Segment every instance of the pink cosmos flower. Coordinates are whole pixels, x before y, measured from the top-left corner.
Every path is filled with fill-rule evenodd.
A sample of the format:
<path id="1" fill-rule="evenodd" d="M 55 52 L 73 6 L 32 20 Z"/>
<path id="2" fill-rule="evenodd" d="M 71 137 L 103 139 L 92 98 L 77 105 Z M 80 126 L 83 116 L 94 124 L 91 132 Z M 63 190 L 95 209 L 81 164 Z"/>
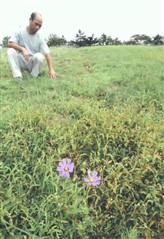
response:
<path id="1" fill-rule="evenodd" d="M 84 178 L 84 181 L 88 183 L 89 186 L 95 186 L 99 185 L 101 181 L 101 177 L 99 176 L 98 178 L 97 174 L 98 176 L 98 172 L 96 171 L 91 172 L 90 170 L 87 171 L 88 175 L 88 178 Z"/>
<path id="2" fill-rule="evenodd" d="M 61 162 L 59 162 L 57 169 L 58 172 L 60 172 L 60 176 L 69 178 L 70 177 L 70 173 L 74 172 L 73 171 L 74 165 L 74 163 L 72 163 L 70 158 L 63 158 Z"/>

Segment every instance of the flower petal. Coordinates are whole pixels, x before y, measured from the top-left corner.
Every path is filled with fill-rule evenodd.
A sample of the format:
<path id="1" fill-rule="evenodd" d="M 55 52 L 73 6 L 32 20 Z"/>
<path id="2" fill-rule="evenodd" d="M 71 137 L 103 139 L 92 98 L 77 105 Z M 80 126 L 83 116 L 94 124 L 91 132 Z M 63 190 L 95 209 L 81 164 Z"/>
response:
<path id="1" fill-rule="evenodd" d="M 67 158 L 63 158 L 62 161 L 65 166 L 67 163 Z"/>
<path id="2" fill-rule="evenodd" d="M 63 171 L 62 172 L 61 171 L 59 175 L 62 177 L 66 177 L 69 178 L 70 176 L 69 172 Z"/>
<path id="3" fill-rule="evenodd" d="M 70 178 L 70 176 L 69 172 L 65 172 L 64 176 L 68 178 Z"/>
<path id="4" fill-rule="evenodd" d="M 66 158 L 67 164 L 70 164 L 71 163 L 71 159 L 70 158 Z"/>
<path id="5" fill-rule="evenodd" d="M 96 181 L 101 181 L 101 176 L 100 176 L 96 178 Z"/>
<path id="6" fill-rule="evenodd" d="M 70 163 L 72 164 L 69 164 L 68 168 L 69 166 L 69 172 L 73 172 L 74 164 L 75 163 Z"/>
<path id="7" fill-rule="evenodd" d="M 88 172 L 88 177 L 91 178 L 92 177 L 91 172 L 88 168 L 87 174 Z"/>
<path id="8" fill-rule="evenodd" d="M 84 178 L 84 181 L 88 183 L 91 181 L 87 178 Z"/>
<path id="9" fill-rule="evenodd" d="M 91 184 L 94 186 L 100 185 L 100 181 L 95 181 Z"/>
<path id="10" fill-rule="evenodd" d="M 63 162 L 62 160 L 61 163 L 60 161 L 58 165 L 62 167 L 65 165 Z"/>
<path id="11" fill-rule="evenodd" d="M 62 171 L 63 170 L 62 167 L 58 166 L 56 170 L 58 171 Z"/>
<path id="12" fill-rule="evenodd" d="M 92 177 L 94 178 L 95 177 L 99 174 L 98 173 L 95 169 L 95 171 L 93 171 Z"/>

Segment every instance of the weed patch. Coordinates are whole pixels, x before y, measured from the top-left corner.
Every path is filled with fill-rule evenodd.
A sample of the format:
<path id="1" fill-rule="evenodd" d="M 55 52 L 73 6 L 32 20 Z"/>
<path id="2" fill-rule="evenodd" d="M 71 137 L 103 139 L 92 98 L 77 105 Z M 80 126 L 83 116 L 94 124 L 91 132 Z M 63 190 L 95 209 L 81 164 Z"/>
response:
<path id="1" fill-rule="evenodd" d="M 62 239 L 81 239 L 109 238 L 122 239 L 155 239 L 162 238 L 163 217 L 162 212 L 163 174 L 163 87 L 161 83 L 162 65 L 159 47 L 115 47 L 65 48 L 53 49 L 57 67 L 61 73 L 59 80 L 51 81 L 43 75 L 37 81 L 28 77 L 21 83 L 15 82 L 9 78 L 10 72 L 7 68 L 5 58 L 1 59 L 6 68 L 2 74 L 5 78 L 1 78 L 2 101 L 1 130 L 0 177 L 0 199 L 1 203 L 0 214 L 0 235 L 2 239 L 8 238 L 49 239 L 53 238 Z M 61 56 L 64 60 L 64 71 L 62 71 Z M 158 67 L 158 71 L 154 68 L 148 67 L 154 64 Z M 62 161 L 65 157 L 71 161 Z"/>

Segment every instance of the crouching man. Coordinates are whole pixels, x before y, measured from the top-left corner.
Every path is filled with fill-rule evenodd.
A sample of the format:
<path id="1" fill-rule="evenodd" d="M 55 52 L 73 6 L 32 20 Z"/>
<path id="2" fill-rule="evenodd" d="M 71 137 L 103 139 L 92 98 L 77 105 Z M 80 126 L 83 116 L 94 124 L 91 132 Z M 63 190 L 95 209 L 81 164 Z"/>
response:
<path id="1" fill-rule="evenodd" d="M 52 80 L 56 77 L 56 73 L 53 67 L 52 58 L 50 52 L 50 50 L 47 44 L 43 38 L 42 40 L 42 38 L 38 32 L 42 25 L 43 20 L 41 14 L 37 12 L 33 12 L 30 17 L 29 21 L 29 25 L 26 28 L 17 30 L 9 40 L 8 44 L 7 55 L 8 61 L 12 71 L 13 77 L 18 80 L 23 80 L 22 71 L 27 70 L 30 72 L 32 77 L 36 78 L 41 73 L 42 67 L 43 67 L 45 58 L 46 58 L 47 63 L 49 72 L 49 76 Z"/>

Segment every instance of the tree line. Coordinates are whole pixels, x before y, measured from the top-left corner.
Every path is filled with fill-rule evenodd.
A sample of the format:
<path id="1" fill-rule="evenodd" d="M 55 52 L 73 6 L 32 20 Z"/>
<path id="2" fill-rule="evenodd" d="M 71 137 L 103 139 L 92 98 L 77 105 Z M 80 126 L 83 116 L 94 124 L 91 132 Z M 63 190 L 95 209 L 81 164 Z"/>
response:
<path id="1" fill-rule="evenodd" d="M 89 46 L 98 45 L 163 45 L 164 43 L 164 36 L 162 36 L 158 34 L 156 36 L 152 37 L 149 36 L 144 34 L 136 34 L 131 37 L 128 41 L 121 41 L 117 38 L 113 38 L 110 36 L 108 36 L 104 33 L 98 38 L 94 36 L 94 34 L 90 35 L 92 36 L 87 36 L 84 31 L 78 30 L 78 32 L 76 35 L 74 40 L 67 41 L 65 37 L 64 36 L 60 37 L 55 34 L 50 34 L 47 39 L 45 39 L 49 47 L 50 46 L 61 46 L 65 45 L 79 47 Z M 11 36 L 7 36 L 3 38 L 2 42 L 1 47 L 7 47 L 8 42 Z"/>

